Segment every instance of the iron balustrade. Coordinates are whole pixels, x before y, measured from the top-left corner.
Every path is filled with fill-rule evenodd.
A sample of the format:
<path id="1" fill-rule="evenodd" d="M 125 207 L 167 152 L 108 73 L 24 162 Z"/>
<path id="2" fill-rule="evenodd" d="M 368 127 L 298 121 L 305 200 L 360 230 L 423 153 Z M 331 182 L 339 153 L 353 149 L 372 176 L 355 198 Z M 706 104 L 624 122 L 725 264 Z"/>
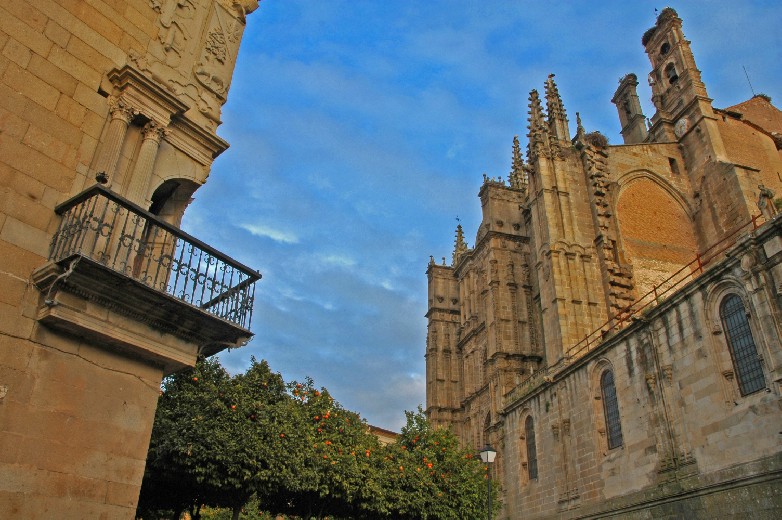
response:
<path id="1" fill-rule="evenodd" d="M 504 395 L 506 404 L 515 402 L 532 392 L 541 382 L 551 382 L 556 372 L 576 359 L 590 352 L 603 343 L 612 333 L 623 329 L 649 309 L 656 307 L 669 295 L 685 286 L 705 272 L 705 268 L 714 261 L 719 259 L 729 249 L 748 231 L 755 231 L 760 225 L 761 214 L 751 216 L 750 220 L 740 225 L 728 233 L 723 238 L 700 253 L 692 260 L 632 303 L 609 317 L 607 321 L 587 335 L 577 343 L 568 349 L 565 356 L 552 365 L 542 367 L 525 378 L 513 389 Z"/>
<path id="2" fill-rule="evenodd" d="M 96 185 L 56 207 L 55 211 L 62 219 L 51 243 L 49 261 L 58 262 L 76 256 L 88 258 L 153 289 L 164 293 L 222 319 L 249 330 L 252 316 L 254 297 L 254 283 L 261 278 L 261 274 L 234 260 L 147 211 L 100 185 Z"/>

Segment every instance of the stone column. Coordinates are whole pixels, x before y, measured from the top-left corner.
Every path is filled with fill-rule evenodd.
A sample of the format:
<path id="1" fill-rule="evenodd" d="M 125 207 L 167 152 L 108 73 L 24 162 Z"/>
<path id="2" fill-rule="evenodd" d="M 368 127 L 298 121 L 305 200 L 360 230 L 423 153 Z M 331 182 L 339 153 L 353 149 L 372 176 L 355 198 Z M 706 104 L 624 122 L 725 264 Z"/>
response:
<path id="1" fill-rule="evenodd" d="M 95 166 L 95 173 L 104 172 L 107 178 L 106 186 L 110 188 L 121 150 L 129 125 L 132 120 L 139 112 L 132 108 L 121 98 L 112 98 L 109 102 L 111 114 L 111 118 L 106 136 L 101 153 Z"/>
<path id="2" fill-rule="evenodd" d="M 145 208 L 146 196 L 149 182 L 159 147 L 161 138 L 167 133 L 166 127 L 154 121 L 149 121 L 142 130 L 143 139 L 132 175 L 125 194 L 129 200 Z"/>

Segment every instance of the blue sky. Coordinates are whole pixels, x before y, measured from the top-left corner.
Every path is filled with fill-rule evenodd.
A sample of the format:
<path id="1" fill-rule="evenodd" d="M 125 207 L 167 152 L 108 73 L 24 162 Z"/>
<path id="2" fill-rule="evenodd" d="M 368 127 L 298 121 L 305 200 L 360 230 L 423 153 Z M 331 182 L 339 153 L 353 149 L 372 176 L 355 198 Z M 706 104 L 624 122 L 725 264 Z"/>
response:
<path id="1" fill-rule="evenodd" d="M 644 79 L 650 68 L 639 39 L 665 4 L 645 1 L 531 2 L 504 0 L 265 0 L 249 18 L 219 133 L 232 147 L 215 161 L 208 183 L 197 192 L 182 225 L 187 231 L 264 274 L 257 288 L 252 328 L 256 335 L 249 345 L 220 356 L 231 372 L 245 370 L 251 356 L 265 359 L 288 380 L 310 376 L 345 406 L 362 414 L 371 424 L 397 430 L 404 422 L 404 411 L 425 403 L 426 267 L 430 256 L 451 258 L 457 214 L 472 246 L 481 215 L 477 194 L 483 175 L 508 176 L 514 134 L 525 144 L 528 91 L 542 88 L 547 75 L 554 72 L 574 133 L 576 112 L 580 112 L 586 131 L 600 130 L 614 143 L 621 142 L 615 107 L 609 102 L 621 76 L 632 71 Z M 782 99 L 782 12 L 777 1 L 683 1 L 675 4 L 715 107 L 727 107 L 752 97 L 744 66 L 756 92 L 770 95 L 778 107 Z M 642 83 L 638 88 L 647 116 L 652 116 L 649 87 Z"/>

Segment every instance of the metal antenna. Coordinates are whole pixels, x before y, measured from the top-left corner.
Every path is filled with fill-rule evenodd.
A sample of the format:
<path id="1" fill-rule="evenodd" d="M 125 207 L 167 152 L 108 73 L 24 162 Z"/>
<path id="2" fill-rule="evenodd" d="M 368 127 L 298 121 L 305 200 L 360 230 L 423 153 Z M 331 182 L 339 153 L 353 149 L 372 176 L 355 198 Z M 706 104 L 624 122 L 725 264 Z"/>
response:
<path id="1" fill-rule="evenodd" d="M 752 86 L 749 76 L 745 67 L 742 65 L 743 71 L 744 69 L 745 75 L 746 77 L 752 93 L 754 98 L 755 94 L 756 95 L 753 87 Z"/>

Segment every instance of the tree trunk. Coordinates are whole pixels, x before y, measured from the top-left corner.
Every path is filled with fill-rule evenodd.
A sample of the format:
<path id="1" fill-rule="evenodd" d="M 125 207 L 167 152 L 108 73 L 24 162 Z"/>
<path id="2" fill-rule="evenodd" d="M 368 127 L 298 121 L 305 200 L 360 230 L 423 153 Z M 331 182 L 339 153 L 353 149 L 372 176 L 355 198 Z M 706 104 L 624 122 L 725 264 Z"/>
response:
<path id="1" fill-rule="evenodd" d="M 232 508 L 232 520 L 239 520 L 242 508 L 242 506 L 241 505 L 237 505 Z"/>

